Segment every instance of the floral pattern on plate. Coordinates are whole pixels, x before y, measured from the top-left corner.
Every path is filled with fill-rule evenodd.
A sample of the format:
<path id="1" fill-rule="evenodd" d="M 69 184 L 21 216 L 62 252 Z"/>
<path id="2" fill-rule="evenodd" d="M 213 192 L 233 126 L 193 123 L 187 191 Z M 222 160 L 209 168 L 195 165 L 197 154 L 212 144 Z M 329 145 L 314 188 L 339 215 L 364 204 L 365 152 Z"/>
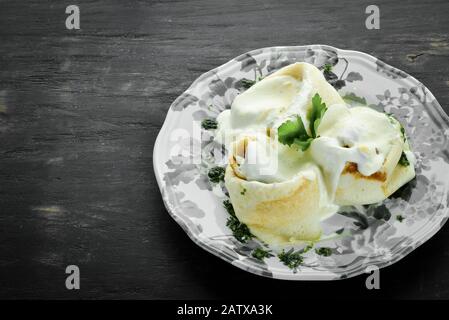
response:
<path id="1" fill-rule="evenodd" d="M 167 210 L 186 232 L 193 241 L 206 250 L 244 270 L 267 277 L 292 280 L 327 280 L 348 278 L 365 272 L 369 266 L 385 267 L 401 259 L 436 233 L 446 222 L 449 212 L 449 119 L 430 91 L 413 77 L 369 55 L 360 52 L 343 50 L 323 45 L 263 48 L 246 53 L 213 70 L 202 75 L 172 105 L 155 144 L 153 160 L 156 175 Z M 380 204 L 342 208 L 341 212 L 323 223 L 323 227 L 337 230 L 338 236 L 315 243 L 317 249 L 301 251 L 302 260 L 298 267 L 290 268 L 283 264 L 275 254 L 259 260 L 253 254 L 256 249 L 271 250 L 254 238 L 243 244 L 236 240 L 226 225 L 229 215 L 223 207 L 227 192 L 222 184 L 212 184 L 206 173 L 218 162 L 224 163 L 226 157 L 223 147 L 215 142 L 211 131 L 201 130 L 200 124 L 203 119 L 215 119 L 220 112 L 229 108 L 234 98 L 244 89 L 242 79 L 256 80 L 291 63 L 304 61 L 313 64 L 323 71 L 328 82 L 335 87 L 348 104 L 364 104 L 379 111 L 391 113 L 403 124 L 417 160 L 416 169 L 416 178 Z"/>

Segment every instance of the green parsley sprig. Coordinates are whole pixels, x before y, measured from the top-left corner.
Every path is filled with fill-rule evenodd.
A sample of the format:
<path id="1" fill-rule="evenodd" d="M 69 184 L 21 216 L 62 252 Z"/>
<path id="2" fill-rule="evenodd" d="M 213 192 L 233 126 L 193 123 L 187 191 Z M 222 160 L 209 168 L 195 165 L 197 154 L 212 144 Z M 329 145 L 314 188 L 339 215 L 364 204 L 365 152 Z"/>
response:
<path id="1" fill-rule="evenodd" d="M 326 104 L 323 102 L 319 94 L 317 92 L 312 99 L 312 108 L 310 111 L 308 116 L 310 121 L 310 129 L 313 138 L 317 138 L 317 130 L 320 124 L 322 118 L 327 110 Z"/>
<path id="2" fill-rule="evenodd" d="M 317 92 L 312 99 L 312 107 L 308 115 L 308 119 L 310 123 L 309 129 L 311 133 L 310 137 L 300 116 L 297 116 L 296 119 L 285 121 L 278 129 L 278 138 L 279 142 L 290 146 L 293 144 L 297 145 L 303 152 L 308 149 L 311 143 L 317 136 L 317 130 L 320 124 L 322 118 L 327 110 L 326 104 L 322 100 L 319 94 Z"/>

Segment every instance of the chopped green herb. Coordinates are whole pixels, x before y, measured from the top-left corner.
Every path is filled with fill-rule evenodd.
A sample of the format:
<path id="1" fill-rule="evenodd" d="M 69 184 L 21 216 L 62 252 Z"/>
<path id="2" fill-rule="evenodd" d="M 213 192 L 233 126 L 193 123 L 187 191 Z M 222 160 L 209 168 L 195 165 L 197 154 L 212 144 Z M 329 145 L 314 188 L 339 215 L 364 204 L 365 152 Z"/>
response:
<path id="1" fill-rule="evenodd" d="M 266 258 L 273 257 L 274 255 L 270 253 L 271 252 L 265 250 L 261 248 L 255 248 L 257 249 L 253 250 L 251 255 L 255 258 L 262 261 L 262 260 Z"/>
<path id="2" fill-rule="evenodd" d="M 398 163 L 403 166 L 405 166 L 405 167 L 410 165 L 409 159 L 408 161 L 406 154 L 404 153 L 406 152 L 402 152 L 401 156 Z"/>
<path id="3" fill-rule="evenodd" d="M 262 77 L 258 77 L 257 80 L 250 80 L 245 78 L 240 81 L 241 84 L 244 89 L 248 89 L 258 82 L 262 80 L 264 78 Z"/>
<path id="4" fill-rule="evenodd" d="M 397 221 L 402 222 L 404 219 L 405 218 L 401 215 L 397 215 L 396 218 Z"/>
<path id="5" fill-rule="evenodd" d="M 253 238 L 254 237 L 247 226 L 239 221 L 235 214 L 235 212 L 231 203 L 229 200 L 225 200 L 223 203 L 224 206 L 230 215 L 230 217 L 228 217 L 226 225 L 229 227 L 233 234 L 236 239 L 240 242 L 244 243 Z"/>
<path id="6" fill-rule="evenodd" d="M 205 130 L 210 130 L 217 129 L 218 125 L 217 121 L 213 119 L 204 119 L 201 124 L 202 128 L 207 129 Z"/>
<path id="7" fill-rule="evenodd" d="M 292 247 L 289 251 L 285 252 L 283 249 L 281 253 L 277 254 L 279 259 L 285 265 L 291 269 L 297 269 L 302 262 L 303 262 L 303 258 L 300 253 L 299 251 L 295 252 L 294 251 Z"/>
<path id="8" fill-rule="evenodd" d="M 332 71 L 333 66 L 330 64 L 325 64 L 324 67 L 323 72 L 328 72 Z"/>
<path id="9" fill-rule="evenodd" d="M 405 132 L 405 128 L 401 125 L 403 124 L 400 124 L 400 129 L 404 142 L 407 140 Z"/>
<path id="10" fill-rule="evenodd" d="M 247 226 L 239 221 L 235 216 L 232 216 L 228 218 L 226 225 L 230 228 L 233 233 L 234 237 L 240 242 L 244 243 L 253 238 L 254 237 Z"/>
<path id="11" fill-rule="evenodd" d="M 332 249 L 327 247 L 322 247 L 315 249 L 316 254 L 327 257 L 331 255 L 332 253 Z"/>
<path id="12" fill-rule="evenodd" d="M 342 97 L 345 102 L 358 104 L 365 105 L 367 104 L 366 98 L 358 96 L 354 93 L 347 93 Z"/>
<path id="13" fill-rule="evenodd" d="M 302 249 L 302 253 L 305 253 L 309 251 L 313 248 L 313 245 L 312 244 L 308 244 L 307 246 Z"/>
<path id="14" fill-rule="evenodd" d="M 297 145 L 303 151 L 308 149 L 313 139 L 317 137 L 316 133 L 319 125 L 323 116 L 327 109 L 325 103 L 322 103 L 321 97 L 316 93 L 312 99 L 312 108 L 309 113 L 310 129 L 312 136 L 309 136 L 305 128 L 304 124 L 302 120 L 299 116 L 295 119 L 284 122 L 278 129 L 278 138 L 280 143 L 285 144 L 290 146 L 293 144 Z"/>
<path id="15" fill-rule="evenodd" d="M 241 83 L 243 87 L 243 88 L 248 89 L 253 86 L 256 82 L 255 80 L 243 79 L 242 78 Z"/>
<path id="16" fill-rule="evenodd" d="M 242 188 L 244 189 L 240 192 L 242 194 L 240 195 L 245 195 L 247 190 L 246 188 Z"/>
<path id="17" fill-rule="evenodd" d="M 227 211 L 231 216 L 235 216 L 235 212 L 232 204 L 230 201 L 231 200 L 224 200 L 223 203 L 223 205 Z"/>
<path id="18" fill-rule="evenodd" d="M 326 104 L 323 102 L 319 94 L 317 93 L 313 96 L 312 101 L 312 110 L 311 108 L 309 115 L 310 125 L 310 129 L 313 138 L 316 138 L 317 134 L 316 133 L 319 125 L 324 114 L 327 110 Z"/>
<path id="19" fill-rule="evenodd" d="M 399 121 L 395 118 L 393 114 L 389 113 L 386 113 L 386 114 L 390 121 L 393 125 L 399 125 L 401 134 L 405 143 L 406 139 L 407 140 L 406 136 L 405 129 Z"/>
<path id="20" fill-rule="evenodd" d="M 394 116 L 393 114 L 389 113 L 385 113 L 385 114 L 388 118 L 391 124 L 392 123 L 394 125 L 398 122 Z"/>
<path id="21" fill-rule="evenodd" d="M 219 183 L 220 181 L 224 181 L 225 169 L 226 168 L 220 167 L 214 167 L 210 169 L 208 173 L 209 180 L 214 183 Z"/>

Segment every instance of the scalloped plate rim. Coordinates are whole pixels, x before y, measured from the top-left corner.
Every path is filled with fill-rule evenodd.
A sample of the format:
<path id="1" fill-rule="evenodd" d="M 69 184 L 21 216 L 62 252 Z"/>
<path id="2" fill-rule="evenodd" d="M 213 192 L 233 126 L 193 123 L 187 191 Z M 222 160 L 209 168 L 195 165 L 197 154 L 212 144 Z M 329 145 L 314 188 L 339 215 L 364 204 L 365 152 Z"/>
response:
<path id="1" fill-rule="evenodd" d="M 378 61 L 383 63 L 387 67 L 403 72 L 407 77 L 401 80 L 408 82 L 414 85 L 422 85 L 427 91 L 429 95 L 435 102 L 433 106 L 447 126 L 449 126 L 449 117 L 439 103 L 431 91 L 417 79 L 406 72 L 384 62 L 384 61 L 364 52 L 354 50 L 340 49 L 332 46 L 319 44 L 311 45 L 289 46 L 279 46 L 259 48 L 243 53 L 221 65 L 202 74 L 184 91 L 173 101 L 169 108 L 163 124 L 156 138 L 153 149 L 153 166 L 157 183 L 159 187 L 165 207 L 169 214 L 184 231 L 193 242 L 203 249 L 238 268 L 256 275 L 274 279 L 284 280 L 305 281 L 318 281 L 339 280 L 348 279 L 365 273 L 366 266 L 358 266 L 349 273 L 345 273 L 345 277 L 337 277 L 333 273 L 325 271 L 302 272 L 292 273 L 291 270 L 277 270 L 269 276 L 258 270 L 254 266 L 243 263 L 239 259 L 237 264 L 207 241 L 209 240 L 190 232 L 189 221 L 185 221 L 182 216 L 177 215 L 175 211 L 170 204 L 166 192 L 165 185 L 157 169 L 159 162 L 159 157 L 156 152 L 160 147 L 162 137 L 166 132 L 170 124 L 175 120 L 173 106 L 177 105 L 180 99 L 205 78 L 215 71 L 223 69 L 235 62 L 234 60 L 266 50 L 301 50 L 316 47 L 332 50 L 356 57 L 368 59 L 374 62 Z M 444 226 L 448 219 L 449 209 L 446 209 L 443 220 L 414 241 L 415 246 L 403 254 L 399 254 L 393 255 L 391 259 L 377 262 L 369 264 L 370 266 L 374 265 L 380 269 L 391 265 L 399 261 L 408 255 L 430 239 Z M 176 112 L 180 114 L 183 112 Z"/>

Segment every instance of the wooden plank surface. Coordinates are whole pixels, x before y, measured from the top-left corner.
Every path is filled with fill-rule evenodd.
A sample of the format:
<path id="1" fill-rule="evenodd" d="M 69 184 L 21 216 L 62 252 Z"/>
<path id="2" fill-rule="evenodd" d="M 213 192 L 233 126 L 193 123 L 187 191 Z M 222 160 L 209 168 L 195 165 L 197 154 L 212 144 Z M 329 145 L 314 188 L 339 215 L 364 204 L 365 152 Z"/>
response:
<path id="1" fill-rule="evenodd" d="M 0 298 L 159 298 L 318 297 L 449 298 L 449 230 L 447 225 L 432 239 L 403 260 L 381 272 L 381 291 L 367 291 L 364 276 L 337 282 L 289 282 L 266 279 L 246 273 L 205 252 L 192 242 L 166 212 L 153 174 L 152 153 L 154 142 L 171 102 L 201 74 L 251 49 L 279 45 L 327 44 L 341 48 L 367 52 L 415 76 L 431 90 L 448 113 L 449 107 L 449 4 L 446 0 L 424 1 L 375 1 L 381 11 L 381 30 L 367 30 L 364 26 L 368 1 L 237 1 L 194 0 L 190 1 L 81 0 L 74 3 L 34 1 L 0 1 Z M 65 25 L 65 6 L 76 3 L 81 9 L 81 30 L 66 30 Z M 81 271 L 81 290 L 70 291 L 65 288 L 65 266 L 77 264 Z"/>

